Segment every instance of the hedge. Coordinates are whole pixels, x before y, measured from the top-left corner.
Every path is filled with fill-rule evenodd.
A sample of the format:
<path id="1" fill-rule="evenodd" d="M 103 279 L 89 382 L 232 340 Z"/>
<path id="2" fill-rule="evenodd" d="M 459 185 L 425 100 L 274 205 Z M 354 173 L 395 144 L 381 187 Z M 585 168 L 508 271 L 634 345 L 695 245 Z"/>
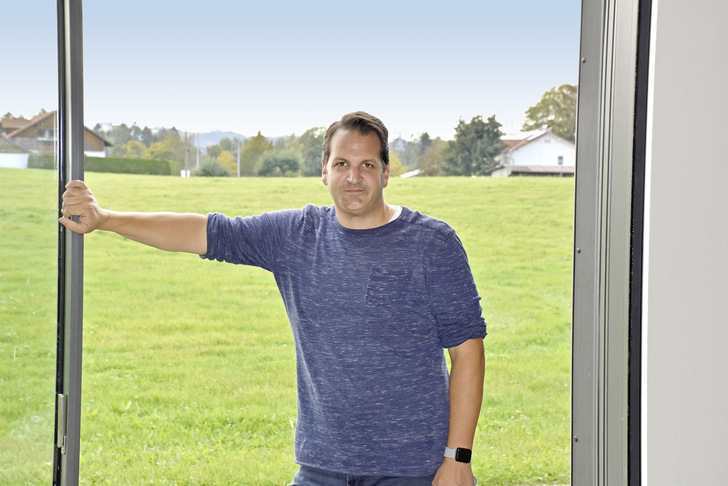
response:
<path id="1" fill-rule="evenodd" d="M 54 154 L 29 154 L 28 161 L 28 168 L 41 169 L 47 169 L 52 170 L 56 169 L 56 159 Z"/>
<path id="2" fill-rule="evenodd" d="M 92 172 L 126 173 L 139 174 L 164 175 L 172 175 L 179 176 L 181 172 L 180 163 L 175 161 L 161 160 L 131 159 L 117 158 L 85 157 L 85 170 Z"/>
<path id="3" fill-rule="evenodd" d="M 172 175 L 179 176 L 181 171 L 179 162 L 164 160 L 132 159 L 95 157 L 90 157 L 86 156 L 84 170 L 91 172 L 126 173 L 137 174 L 164 175 Z M 28 162 L 28 168 L 50 169 L 52 170 L 56 168 L 55 156 L 52 154 L 30 154 Z"/>

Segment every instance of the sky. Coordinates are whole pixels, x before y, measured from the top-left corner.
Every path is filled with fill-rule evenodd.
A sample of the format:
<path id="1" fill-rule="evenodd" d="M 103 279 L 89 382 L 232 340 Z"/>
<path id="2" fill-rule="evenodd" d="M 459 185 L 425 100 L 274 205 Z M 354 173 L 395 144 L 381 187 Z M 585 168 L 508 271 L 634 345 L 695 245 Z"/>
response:
<path id="1" fill-rule="evenodd" d="M 554 86 L 578 83 L 580 0 L 372 0 L 365 2 L 279 0 L 251 1 L 87 0 L 83 3 L 84 27 L 84 106 L 86 126 L 108 123 L 171 128 L 194 133 L 222 130 L 253 137 L 259 131 L 265 136 L 299 135 L 310 128 L 328 125 L 349 111 L 364 110 L 384 120 L 392 137 L 414 138 L 426 131 L 430 136 L 452 139 L 459 120 L 495 116 L 505 133 L 520 130 L 526 111 Z M 2 1 L 4 39 L 13 39 L 13 48 L 3 50 L 0 80 L 0 112 L 28 117 L 57 107 L 56 0 Z M 6 69 L 20 75 L 6 76 Z"/>

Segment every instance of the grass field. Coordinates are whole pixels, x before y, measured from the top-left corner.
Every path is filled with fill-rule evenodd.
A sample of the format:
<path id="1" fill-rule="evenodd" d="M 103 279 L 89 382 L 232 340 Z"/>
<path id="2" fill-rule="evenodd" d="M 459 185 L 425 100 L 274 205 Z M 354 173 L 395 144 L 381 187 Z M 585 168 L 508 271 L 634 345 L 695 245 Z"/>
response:
<path id="1" fill-rule="evenodd" d="M 204 261 L 194 256 L 167 253 L 144 247 L 112 234 L 99 232 L 85 236 L 84 344 L 81 465 L 81 484 L 286 485 L 294 475 L 293 437 L 296 415 L 294 345 L 283 306 L 271 275 L 263 270 Z M 449 222 L 458 232 L 469 256 L 487 320 L 485 394 L 474 450 L 474 470 L 481 485 L 564 484 L 569 482 L 570 318 L 573 178 L 415 178 L 392 180 L 386 191 L 387 202 L 408 206 Z M 50 484 L 52 454 L 55 354 L 56 284 L 56 175 L 51 171 L 0 169 L 0 485 Z M 218 211 L 233 215 L 302 206 L 307 203 L 330 204 L 327 189 L 316 179 L 237 179 L 179 178 L 88 173 L 86 178 L 103 207 L 122 210 Z"/>

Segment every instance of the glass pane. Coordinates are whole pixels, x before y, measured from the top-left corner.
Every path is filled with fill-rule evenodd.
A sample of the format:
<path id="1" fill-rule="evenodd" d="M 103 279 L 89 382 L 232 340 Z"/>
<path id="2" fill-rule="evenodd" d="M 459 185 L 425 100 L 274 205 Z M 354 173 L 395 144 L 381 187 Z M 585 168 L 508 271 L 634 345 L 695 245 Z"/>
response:
<path id="1" fill-rule="evenodd" d="M 52 0 L 33 0 L 3 4 L 3 35 L 12 40 L 13 48 L 6 49 L 2 57 L 3 72 L 0 93 L 0 113 L 2 120 L 0 139 L 0 484 L 50 484 L 52 479 L 55 391 L 57 252 L 57 176 L 54 170 L 57 164 L 56 147 L 57 69 L 56 2 Z"/>
<path id="2" fill-rule="evenodd" d="M 392 177 L 385 193 L 388 200 L 445 220 L 456 228 L 468 252 L 488 322 L 486 393 L 474 448 L 474 470 L 482 484 L 568 483 L 569 479 L 569 409 L 571 264 L 573 177 L 443 177 L 447 150 L 458 126 L 494 116 L 504 134 L 522 130 L 526 111 L 553 87 L 578 81 L 579 1 L 447 2 L 370 2 L 365 5 L 334 2 L 131 1 L 89 2 L 84 11 L 86 123 L 113 144 L 87 170 L 87 179 L 103 207 L 137 211 L 224 212 L 231 216 L 313 204 L 331 205 L 329 193 L 321 181 L 321 129 L 348 112 L 362 109 L 382 118 L 389 128 L 394 172 L 414 177 Z M 84 395 L 81 475 L 89 482 L 114 477 L 125 483 L 288 484 L 297 468 L 293 460 L 293 436 L 296 419 L 294 343 L 273 277 L 262 270 L 199 262 L 195 257 L 163 253 L 107 233 L 93 233 L 86 240 Z M 568 175 L 574 159 L 560 150 L 564 137 L 542 136 L 534 145 L 549 155 L 548 162 L 511 162 L 523 172 Z M 152 159 L 156 171 L 190 174 L 189 178 L 110 173 L 133 164 L 126 159 Z M 277 166 L 268 173 L 259 153 L 296 152 L 298 170 Z M 159 160 L 171 160 L 173 169 L 161 167 Z M 207 171 L 224 177 L 199 177 Z"/>

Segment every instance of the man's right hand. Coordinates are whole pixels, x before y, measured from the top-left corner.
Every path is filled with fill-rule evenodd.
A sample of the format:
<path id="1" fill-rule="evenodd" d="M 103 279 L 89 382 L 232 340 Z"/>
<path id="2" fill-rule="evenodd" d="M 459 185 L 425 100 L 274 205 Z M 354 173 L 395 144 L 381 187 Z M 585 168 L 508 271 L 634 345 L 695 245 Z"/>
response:
<path id="1" fill-rule="evenodd" d="M 96 229 L 100 228 L 108 217 L 108 215 L 98 204 L 92 192 L 84 182 L 79 180 L 70 181 L 66 186 L 66 190 L 62 197 L 62 216 L 58 221 L 68 229 L 77 233 L 82 234 L 90 233 Z M 70 218 L 73 216 L 77 217 L 77 222 Z"/>

